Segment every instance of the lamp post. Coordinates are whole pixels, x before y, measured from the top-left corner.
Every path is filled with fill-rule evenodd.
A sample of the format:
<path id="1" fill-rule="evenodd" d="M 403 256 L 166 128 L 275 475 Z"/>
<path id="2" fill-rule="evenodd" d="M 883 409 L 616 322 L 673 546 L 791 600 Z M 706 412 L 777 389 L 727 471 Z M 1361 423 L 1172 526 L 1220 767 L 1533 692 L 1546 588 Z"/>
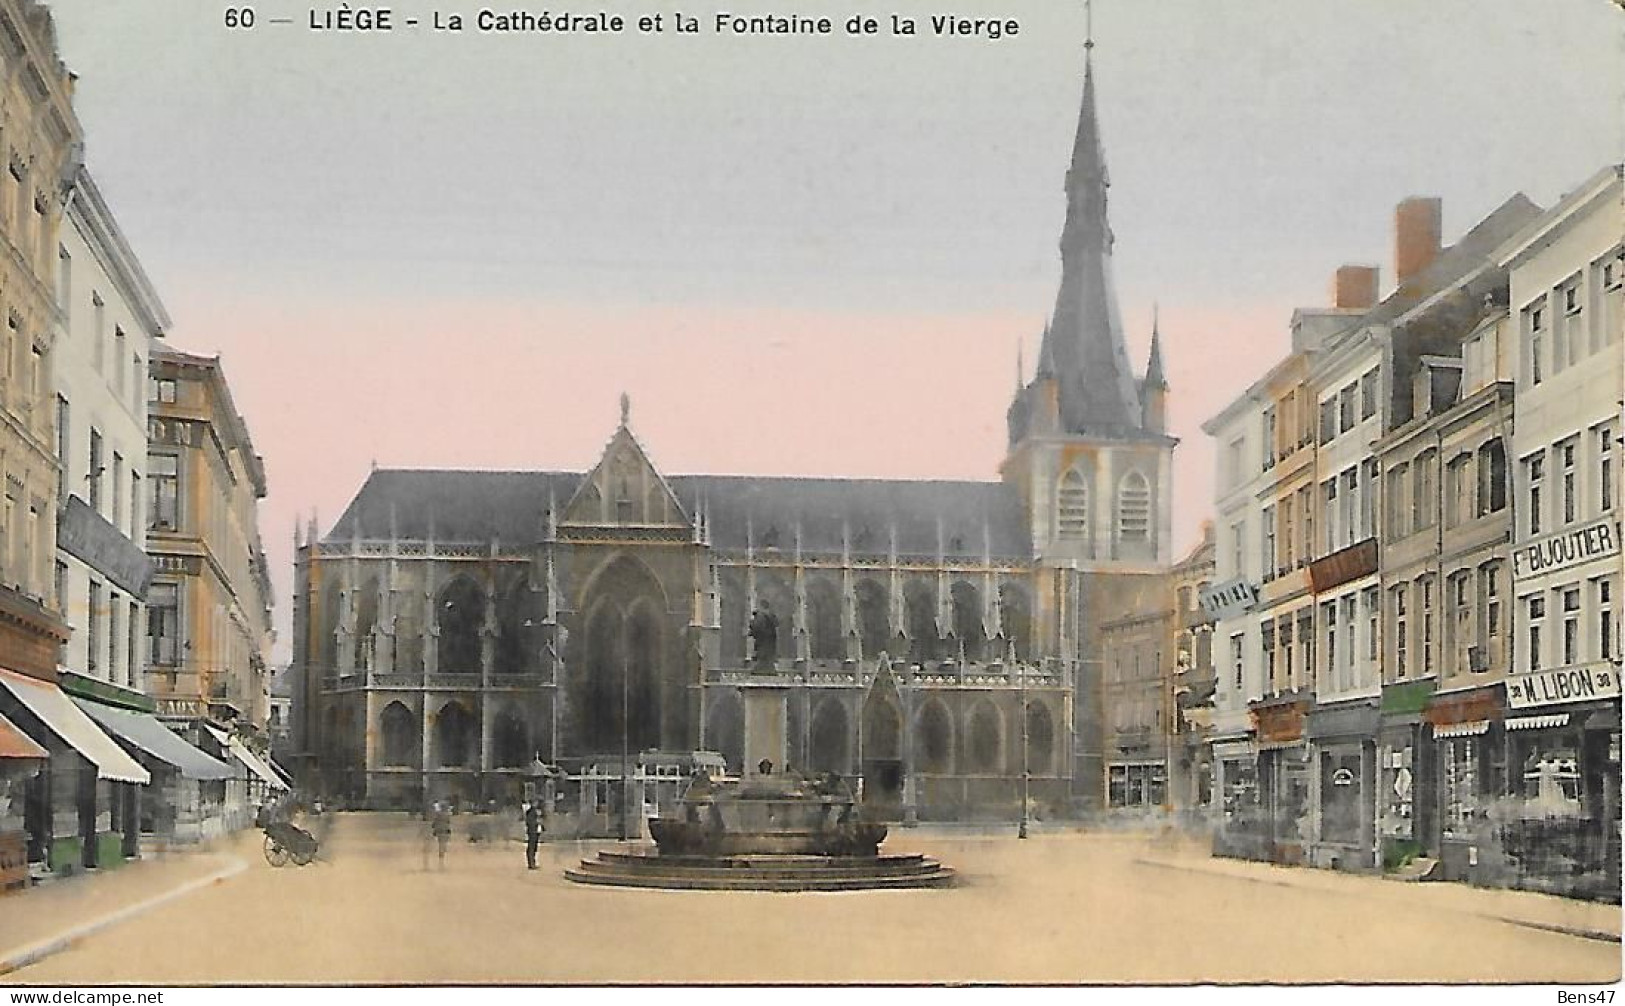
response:
<path id="1" fill-rule="evenodd" d="M 623 621 L 622 636 L 622 679 L 621 712 L 622 727 L 621 750 L 621 778 L 622 788 L 620 814 L 620 841 L 628 841 L 628 806 L 631 796 L 631 783 L 629 765 L 629 709 L 630 641 Z"/>
<path id="2" fill-rule="evenodd" d="M 1027 677 L 1025 669 L 1017 666 L 1015 645 L 1013 638 L 1010 642 L 1008 655 L 1012 670 L 1019 673 L 1020 717 L 1022 748 L 1022 773 L 1021 802 L 1017 839 L 1026 839 L 1028 835 L 1028 813 L 1030 790 L 1029 749 L 1027 695 Z"/>

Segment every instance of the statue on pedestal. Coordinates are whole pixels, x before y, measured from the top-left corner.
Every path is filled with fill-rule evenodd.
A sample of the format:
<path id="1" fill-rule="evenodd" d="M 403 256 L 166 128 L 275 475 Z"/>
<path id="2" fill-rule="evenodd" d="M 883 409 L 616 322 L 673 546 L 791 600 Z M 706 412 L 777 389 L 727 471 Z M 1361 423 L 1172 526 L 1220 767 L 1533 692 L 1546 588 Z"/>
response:
<path id="1" fill-rule="evenodd" d="M 775 667 L 777 654 L 778 620 L 767 601 L 763 601 L 759 609 L 753 613 L 748 626 L 748 634 L 753 643 L 752 652 L 752 665 L 754 669 L 772 671 Z"/>

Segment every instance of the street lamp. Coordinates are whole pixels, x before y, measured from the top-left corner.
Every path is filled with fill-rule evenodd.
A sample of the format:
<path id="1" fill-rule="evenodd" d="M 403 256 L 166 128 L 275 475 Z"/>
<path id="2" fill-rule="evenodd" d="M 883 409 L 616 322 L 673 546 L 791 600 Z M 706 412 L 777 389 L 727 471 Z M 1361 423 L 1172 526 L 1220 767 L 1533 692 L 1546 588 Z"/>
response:
<path id="1" fill-rule="evenodd" d="M 629 765 L 629 710 L 630 640 L 623 620 L 622 637 L 622 676 L 621 717 L 622 723 L 621 760 L 620 841 L 628 841 L 628 806 L 631 796 L 631 783 Z"/>
<path id="2" fill-rule="evenodd" d="M 1018 839 L 1026 839 L 1028 835 L 1028 809 L 1030 801 L 1029 740 L 1028 732 L 1027 683 L 1025 669 L 1017 667 L 1014 639 L 1011 638 L 1008 648 L 1008 657 L 1012 670 L 1020 672 L 1019 687 L 1020 720 L 1022 745 L 1022 775 L 1021 802 L 1018 831 Z"/>

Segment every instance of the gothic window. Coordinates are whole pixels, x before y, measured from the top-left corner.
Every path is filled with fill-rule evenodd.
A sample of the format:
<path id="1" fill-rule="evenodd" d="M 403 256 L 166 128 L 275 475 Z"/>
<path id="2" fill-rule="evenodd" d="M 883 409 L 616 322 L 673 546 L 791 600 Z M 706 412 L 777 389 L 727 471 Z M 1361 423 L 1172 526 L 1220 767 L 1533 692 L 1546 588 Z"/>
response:
<path id="1" fill-rule="evenodd" d="M 1089 535 L 1089 510 L 1088 487 L 1084 475 L 1076 468 L 1072 468 L 1063 478 L 1058 491 L 1058 528 L 1060 538 L 1087 539 Z"/>
<path id="2" fill-rule="evenodd" d="M 895 704 L 885 698 L 871 698 L 867 704 L 863 714 L 862 756 L 867 761 L 895 761 L 901 759 L 902 753 L 901 741 L 902 733 L 901 717 Z"/>
<path id="3" fill-rule="evenodd" d="M 529 731 L 524 719 L 511 708 L 500 713 L 493 726 L 492 737 L 492 761 L 495 768 L 522 768 L 529 764 L 534 755 L 531 749 Z"/>
<path id="4" fill-rule="evenodd" d="M 982 620 L 983 614 L 980 593 L 974 585 L 964 581 L 956 581 L 951 588 L 953 630 L 957 641 L 962 644 L 967 659 L 977 661 L 984 659 L 985 631 Z"/>
<path id="5" fill-rule="evenodd" d="M 356 599 L 357 611 L 354 640 L 355 656 L 354 665 L 356 669 L 364 671 L 373 669 L 374 643 L 374 636 L 378 615 L 378 582 L 372 578 L 361 590 Z"/>
<path id="6" fill-rule="evenodd" d="M 727 766 L 736 772 L 742 768 L 743 752 L 743 711 L 736 696 L 726 691 L 718 690 L 711 692 L 710 705 L 706 719 L 706 744 L 709 749 L 721 754 Z"/>
<path id="7" fill-rule="evenodd" d="M 1118 535 L 1120 540 L 1126 542 L 1143 542 L 1150 539 L 1150 490 L 1145 477 L 1138 472 L 1129 472 L 1120 483 L 1118 490 Z"/>
<path id="8" fill-rule="evenodd" d="M 933 699 L 926 703 L 919 716 L 918 737 L 921 770 L 927 773 L 944 774 L 951 771 L 952 730 L 950 717 L 941 700 Z"/>
<path id="9" fill-rule="evenodd" d="M 1018 583 L 1008 582 L 1000 585 L 1000 621 L 1005 640 L 1013 645 L 1018 660 L 1031 660 L 1036 651 L 1031 613 L 1031 608 L 1026 589 Z"/>
<path id="10" fill-rule="evenodd" d="M 816 707 L 812 716 L 810 734 L 809 768 L 814 772 L 832 772 L 844 774 L 849 770 L 849 729 L 847 712 L 841 702 L 832 698 L 826 698 Z"/>
<path id="11" fill-rule="evenodd" d="M 438 669 L 441 673 L 478 674 L 481 669 L 481 652 L 480 629 L 484 619 L 485 594 L 478 584 L 466 576 L 458 576 L 439 595 L 436 612 L 439 624 Z"/>
<path id="12" fill-rule="evenodd" d="M 493 672 L 499 674 L 518 674 L 536 671 L 539 658 L 541 624 L 545 617 L 544 605 L 540 601 L 540 595 L 530 589 L 527 576 L 522 573 L 515 577 L 497 604 L 498 633 L 494 648 Z"/>
<path id="13" fill-rule="evenodd" d="M 385 767 L 416 767 L 420 754 L 420 737 L 417 717 L 401 701 L 393 701 L 385 707 L 380 717 L 382 743 L 381 764 Z"/>
<path id="14" fill-rule="evenodd" d="M 819 579 L 809 584 L 807 590 L 807 601 L 809 644 L 812 658 L 822 660 L 840 660 L 844 655 L 842 643 L 840 599 L 836 589 L 829 581 Z"/>
<path id="15" fill-rule="evenodd" d="M 863 658 L 872 659 L 891 648 L 888 612 L 888 602 L 886 589 L 875 581 L 864 579 L 856 583 L 857 618 Z"/>
<path id="16" fill-rule="evenodd" d="M 330 669 L 336 669 L 338 658 L 337 632 L 341 614 L 341 592 L 337 579 L 324 583 L 322 591 L 322 637 L 321 664 Z"/>
<path id="17" fill-rule="evenodd" d="M 982 700 L 975 708 L 970 718 L 966 750 L 970 771 L 978 773 L 989 773 L 1001 771 L 1000 758 L 1002 740 L 1002 726 L 997 712 L 989 702 Z"/>
<path id="18" fill-rule="evenodd" d="M 474 748 L 478 730 L 473 715 L 457 702 L 447 702 L 435 718 L 434 737 L 439 767 L 468 767 L 474 763 Z"/>
<path id="19" fill-rule="evenodd" d="M 934 589 L 927 583 L 915 581 L 906 586 L 904 592 L 908 628 L 911 644 L 910 656 L 913 661 L 921 663 L 935 659 L 939 653 L 935 593 Z"/>
<path id="20" fill-rule="evenodd" d="M 1054 771 L 1053 766 L 1055 734 L 1053 720 L 1047 706 L 1037 701 L 1028 703 L 1027 714 L 1027 769 L 1034 774 L 1047 774 Z"/>

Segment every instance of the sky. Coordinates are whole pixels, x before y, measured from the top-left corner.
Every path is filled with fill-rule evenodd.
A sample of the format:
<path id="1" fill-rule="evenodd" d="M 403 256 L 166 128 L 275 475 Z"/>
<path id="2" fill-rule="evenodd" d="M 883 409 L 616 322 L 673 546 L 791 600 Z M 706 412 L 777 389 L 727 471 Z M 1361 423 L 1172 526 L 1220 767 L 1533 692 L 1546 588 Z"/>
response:
<path id="1" fill-rule="evenodd" d="M 273 573 L 281 661 L 288 657 L 293 526 L 314 512 L 325 532 L 374 466 L 587 470 L 617 423 L 623 390 L 632 400 L 632 425 L 662 471 L 958 479 L 994 479 L 1006 446 L 1004 410 L 1054 303 L 1064 198 L 1061 191 L 1080 104 L 1086 17 L 1081 2 L 804 1 L 795 9 L 747 0 L 706 8 L 704 32 L 670 32 L 670 13 L 701 9 L 663 0 L 602 0 L 612 14 L 666 14 L 667 32 L 566 36 L 434 32 L 425 26 L 385 33 L 310 32 L 308 7 L 257 3 L 252 30 L 227 29 L 223 5 L 200 0 L 63 0 L 53 5 L 63 59 L 78 75 L 75 103 L 86 134 L 86 160 L 174 320 L 166 341 L 179 350 L 219 356 L 257 450 L 266 459 L 261 526 Z M 1211 508 L 1213 453 L 1200 427 L 1285 353 L 1294 307 L 1325 306 L 1336 267 L 1361 262 L 1381 267 L 1384 292 L 1392 287 L 1393 208 L 1411 194 L 1442 196 L 1445 242 L 1453 241 L 1515 191 L 1546 207 L 1625 151 L 1625 11 L 1605 0 L 1097 0 L 1093 12 L 1099 109 L 1110 178 L 1115 267 L 1128 344 L 1143 369 L 1154 305 L 1160 313 L 1175 451 L 1175 552 L 1189 548 Z M 711 32 L 709 13 L 920 18 L 921 35 L 742 37 Z M 1016 19 L 1020 32 L 1000 38 L 936 38 L 925 18 L 952 11 Z M 394 6 L 396 21 L 434 16 L 433 3 Z"/>

